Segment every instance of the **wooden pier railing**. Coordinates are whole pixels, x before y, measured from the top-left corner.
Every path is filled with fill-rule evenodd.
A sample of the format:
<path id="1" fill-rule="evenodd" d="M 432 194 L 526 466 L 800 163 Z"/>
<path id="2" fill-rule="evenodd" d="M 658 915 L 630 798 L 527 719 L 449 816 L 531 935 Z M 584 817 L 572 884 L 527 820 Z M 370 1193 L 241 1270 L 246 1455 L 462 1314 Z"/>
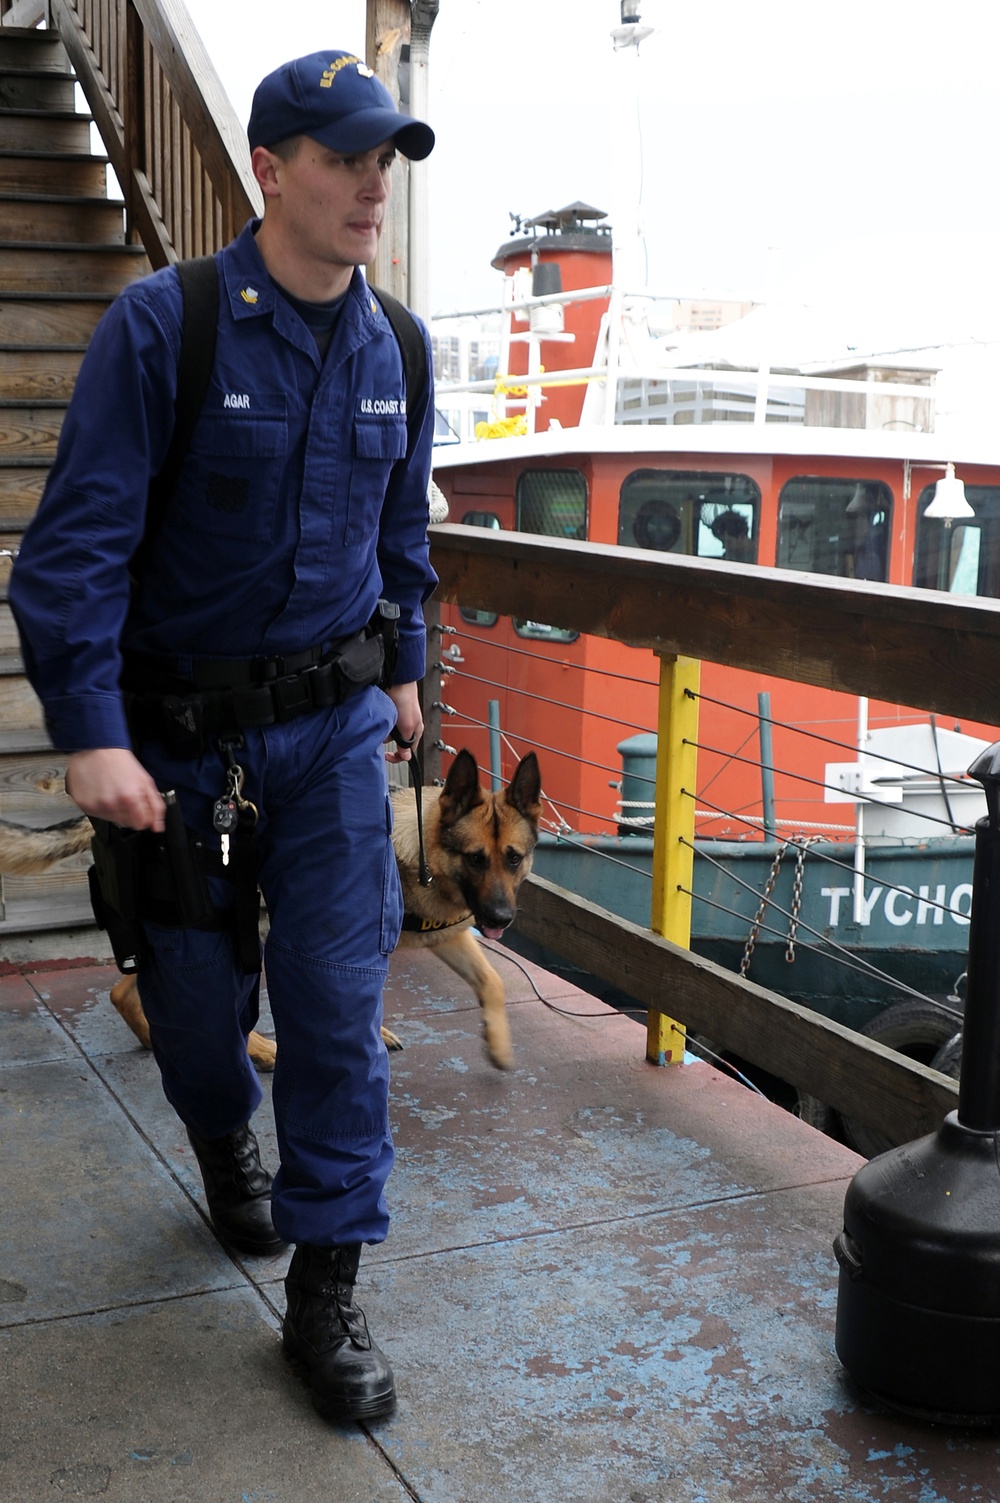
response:
<path id="1" fill-rule="evenodd" d="M 432 528 L 432 559 L 440 577 L 440 600 L 525 618 L 553 620 L 572 629 L 651 649 L 660 655 L 701 659 L 988 723 L 998 720 L 996 686 L 1000 679 L 1000 603 L 763 568 L 743 569 L 704 560 L 448 524 Z M 944 1076 L 694 955 L 689 951 L 533 876 L 521 889 L 518 930 L 589 972 L 625 989 L 652 1010 L 689 1027 L 859 1121 L 902 1141 L 936 1129 L 945 1113 L 957 1106 L 957 1087 Z"/>

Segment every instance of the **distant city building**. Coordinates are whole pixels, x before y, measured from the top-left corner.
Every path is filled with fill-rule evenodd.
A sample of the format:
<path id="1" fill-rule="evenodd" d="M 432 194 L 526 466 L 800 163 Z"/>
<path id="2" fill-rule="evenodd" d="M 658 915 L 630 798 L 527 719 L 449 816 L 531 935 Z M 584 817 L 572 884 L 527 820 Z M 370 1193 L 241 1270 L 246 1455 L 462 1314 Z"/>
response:
<path id="1" fill-rule="evenodd" d="M 499 355 L 499 330 L 484 335 L 477 332 L 475 337 L 464 337 L 459 334 L 435 334 L 432 338 L 435 380 L 440 381 L 457 382 L 471 380 L 493 379 L 497 371 Z"/>
<path id="2" fill-rule="evenodd" d="M 462 385 L 474 382 L 494 382 L 498 373 L 501 342 L 501 317 L 499 313 L 486 315 L 458 315 L 434 319 L 431 338 L 436 383 Z M 440 393 L 437 403 L 437 436 L 438 442 L 473 438 L 476 423 L 489 420 L 492 404 L 492 390 Z"/>

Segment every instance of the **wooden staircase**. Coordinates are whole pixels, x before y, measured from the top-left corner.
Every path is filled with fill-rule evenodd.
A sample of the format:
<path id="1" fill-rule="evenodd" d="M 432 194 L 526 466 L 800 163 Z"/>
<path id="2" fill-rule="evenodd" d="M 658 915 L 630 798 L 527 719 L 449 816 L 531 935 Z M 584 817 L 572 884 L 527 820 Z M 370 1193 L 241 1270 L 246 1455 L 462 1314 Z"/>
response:
<path id="1" fill-rule="evenodd" d="M 0 817 L 20 824 L 47 825 L 76 813 L 63 788 L 63 760 L 51 750 L 38 701 L 24 678 L 7 592 L 11 556 L 39 501 L 67 405 L 90 333 L 116 293 L 150 268 L 142 247 L 125 243 L 124 204 L 107 197 L 107 157 L 91 153 L 91 115 L 77 111 L 75 79 L 56 31 L 0 27 Z M 0 877 L 0 960 L 40 951 L 43 936 L 51 934 L 47 954 L 105 953 L 108 945 L 92 926 L 83 860 L 38 877 Z"/>

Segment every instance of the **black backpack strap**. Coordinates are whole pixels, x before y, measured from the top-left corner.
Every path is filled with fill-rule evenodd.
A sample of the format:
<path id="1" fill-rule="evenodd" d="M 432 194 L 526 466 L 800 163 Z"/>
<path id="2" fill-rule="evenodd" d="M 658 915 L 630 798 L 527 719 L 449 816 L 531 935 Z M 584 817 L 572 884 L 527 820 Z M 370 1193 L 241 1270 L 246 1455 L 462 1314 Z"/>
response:
<path id="1" fill-rule="evenodd" d="M 173 435 L 163 466 L 149 486 L 144 536 L 130 564 L 130 573 L 136 582 L 141 576 L 153 543 L 161 528 L 207 392 L 214 364 L 219 310 L 218 270 L 213 255 L 207 255 L 177 263 L 183 302 L 181 349 L 178 363 Z"/>
<path id="2" fill-rule="evenodd" d="M 421 330 L 414 316 L 406 306 L 388 292 L 370 285 L 370 290 L 378 300 L 394 332 L 403 360 L 407 407 L 407 423 L 410 441 L 413 437 L 416 412 L 427 385 L 426 351 Z"/>

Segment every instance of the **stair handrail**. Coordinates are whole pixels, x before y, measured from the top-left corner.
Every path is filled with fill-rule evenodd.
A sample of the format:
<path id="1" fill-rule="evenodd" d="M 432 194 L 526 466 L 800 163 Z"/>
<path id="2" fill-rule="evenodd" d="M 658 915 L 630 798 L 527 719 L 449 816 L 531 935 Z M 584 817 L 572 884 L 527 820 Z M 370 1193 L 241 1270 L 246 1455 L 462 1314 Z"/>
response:
<path id="1" fill-rule="evenodd" d="M 250 216 L 261 213 L 262 199 L 251 169 L 247 138 L 182 0 L 47 0 L 48 24 L 58 30 L 124 195 L 129 240 L 141 241 L 154 268 L 216 250 L 233 238 Z M 27 18 L 46 9 L 40 0 L 0 0 L 3 24 L 35 24 Z"/>

